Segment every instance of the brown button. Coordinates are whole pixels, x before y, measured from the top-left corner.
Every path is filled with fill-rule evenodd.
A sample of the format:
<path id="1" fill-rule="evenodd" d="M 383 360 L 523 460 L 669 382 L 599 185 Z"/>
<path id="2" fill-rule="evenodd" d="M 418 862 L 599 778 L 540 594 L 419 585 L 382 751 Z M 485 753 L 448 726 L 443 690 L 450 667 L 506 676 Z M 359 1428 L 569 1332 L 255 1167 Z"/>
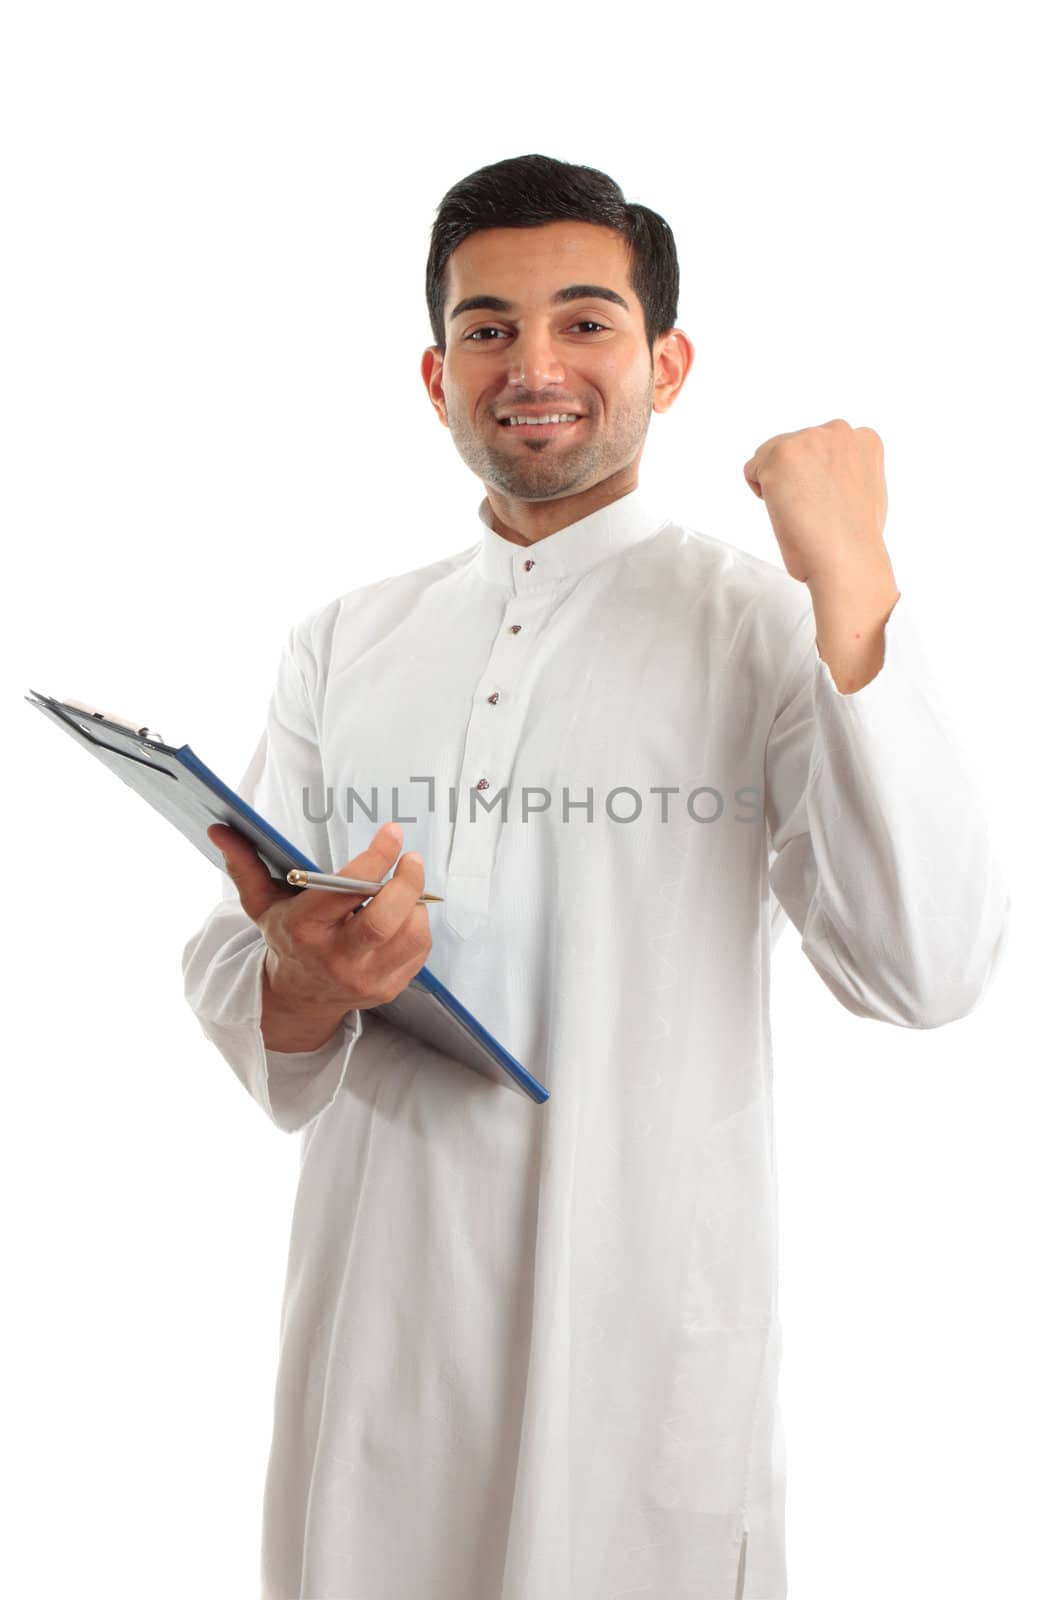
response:
<path id="1" fill-rule="evenodd" d="M 524 561 L 524 570 L 528 572 L 532 569 L 535 564 L 535 561 L 531 559 Z"/>
<path id="2" fill-rule="evenodd" d="M 495 692 L 488 697 L 488 703 L 495 705 L 498 701 L 499 697 L 498 693 Z"/>
<path id="3" fill-rule="evenodd" d="M 489 787 L 489 779 L 481 778 L 476 785 L 476 789 L 482 790 Z"/>
<path id="4" fill-rule="evenodd" d="M 514 635 L 521 631 L 522 625 L 517 624 L 511 626 L 510 630 Z"/>

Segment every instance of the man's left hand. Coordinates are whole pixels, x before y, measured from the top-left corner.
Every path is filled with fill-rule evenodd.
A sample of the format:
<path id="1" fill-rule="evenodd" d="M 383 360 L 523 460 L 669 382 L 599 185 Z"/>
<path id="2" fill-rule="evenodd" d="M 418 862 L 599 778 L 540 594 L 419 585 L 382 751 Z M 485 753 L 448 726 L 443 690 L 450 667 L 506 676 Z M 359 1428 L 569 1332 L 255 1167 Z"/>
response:
<path id="1" fill-rule="evenodd" d="M 837 418 L 825 424 L 775 436 L 761 445 L 743 469 L 748 484 L 764 500 L 788 573 L 806 583 L 846 582 L 877 571 L 891 571 L 882 535 L 888 510 L 881 437 L 870 427 L 852 428 L 846 421 Z"/>

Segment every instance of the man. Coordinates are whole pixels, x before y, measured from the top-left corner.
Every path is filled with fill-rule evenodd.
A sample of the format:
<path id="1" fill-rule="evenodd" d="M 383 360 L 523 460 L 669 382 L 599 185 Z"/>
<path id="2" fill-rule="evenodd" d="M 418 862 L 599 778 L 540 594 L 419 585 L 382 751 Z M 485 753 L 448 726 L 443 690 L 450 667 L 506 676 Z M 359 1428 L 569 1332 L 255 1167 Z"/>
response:
<path id="1" fill-rule="evenodd" d="M 475 172 L 444 197 L 434 227 L 426 287 L 434 335 L 421 370 L 435 412 L 486 491 L 472 541 L 457 554 L 345 595 L 291 630 L 259 749 L 239 792 L 326 870 L 390 881 L 372 900 L 274 885 L 248 842 L 217 826 L 233 883 L 184 953 L 187 995 L 205 1031 L 278 1127 L 303 1133 L 263 1524 L 265 1600 L 603 1600 L 625 1592 L 673 1600 L 781 1600 L 786 1591 L 768 989 L 770 948 L 786 913 L 821 979 L 855 1015 L 930 1029 L 971 1012 L 990 981 L 1006 937 L 1008 898 L 978 807 L 946 736 L 919 642 L 882 542 L 886 505 L 881 440 L 839 419 L 769 439 L 743 469 L 771 517 L 782 568 L 653 511 L 636 486 L 650 415 L 672 407 L 693 364 L 693 345 L 675 325 L 679 270 L 668 225 L 595 170 L 528 155 Z M 428 960 L 432 969 L 551 1093 L 544 1107 L 479 1076 L 374 1016 Z M 378 792 L 402 820 L 371 833 L 368 794 Z M 444 897 L 442 908 L 416 904 L 425 886 Z"/>

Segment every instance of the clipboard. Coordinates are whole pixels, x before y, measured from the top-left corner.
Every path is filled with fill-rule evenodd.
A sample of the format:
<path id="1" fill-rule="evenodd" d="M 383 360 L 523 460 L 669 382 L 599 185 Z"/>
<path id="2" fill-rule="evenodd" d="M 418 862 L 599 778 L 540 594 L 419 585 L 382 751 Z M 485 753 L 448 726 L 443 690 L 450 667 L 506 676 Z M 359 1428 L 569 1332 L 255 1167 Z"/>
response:
<path id="1" fill-rule="evenodd" d="M 157 732 L 74 700 L 61 701 L 33 690 L 24 698 L 104 764 L 170 822 L 218 868 L 225 871 L 224 857 L 205 834 L 212 823 L 227 823 L 250 840 L 275 880 L 286 884 L 286 872 L 295 866 L 315 872 L 321 869 L 278 832 L 208 768 L 186 743 L 178 748 L 166 744 Z M 372 1008 L 370 1012 L 495 1082 L 521 1091 L 539 1105 L 550 1099 L 549 1091 L 528 1073 L 424 965 L 396 999 Z"/>

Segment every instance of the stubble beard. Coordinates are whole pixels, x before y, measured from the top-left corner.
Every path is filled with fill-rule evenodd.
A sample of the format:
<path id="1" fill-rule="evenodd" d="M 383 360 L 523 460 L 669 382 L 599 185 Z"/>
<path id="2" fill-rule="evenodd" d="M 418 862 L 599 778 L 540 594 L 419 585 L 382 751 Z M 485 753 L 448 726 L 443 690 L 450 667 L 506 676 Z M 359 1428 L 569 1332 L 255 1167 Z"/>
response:
<path id="1" fill-rule="evenodd" d="M 653 374 L 648 393 L 636 403 L 630 403 L 611 414 L 608 430 L 600 436 L 594 418 L 590 415 L 574 426 L 586 430 L 583 440 L 566 442 L 556 435 L 536 442 L 527 437 L 490 444 L 487 434 L 497 426 L 490 416 L 483 424 L 483 431 L 471 425 L 464 412 L 449 410 L 448 423 L 456 449 L 468 467 L 486 485 L 511 498 L 528 501 L 561 498 L 583 490 L 617 473 L 638 455 L 647 430 L 653 406 Z"/>

